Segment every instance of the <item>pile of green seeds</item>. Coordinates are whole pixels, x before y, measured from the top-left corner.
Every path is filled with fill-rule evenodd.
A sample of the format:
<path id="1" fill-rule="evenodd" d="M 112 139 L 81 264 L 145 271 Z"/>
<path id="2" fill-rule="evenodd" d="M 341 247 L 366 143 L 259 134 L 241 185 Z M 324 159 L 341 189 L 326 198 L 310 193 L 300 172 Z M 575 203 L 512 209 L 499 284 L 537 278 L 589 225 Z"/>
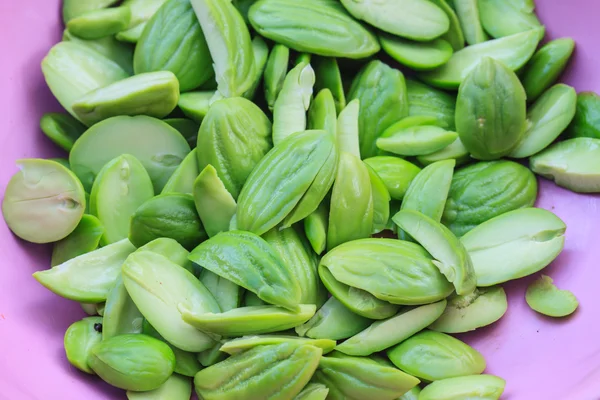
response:
<path id="1" fill-rule="evenodd" d="M 600 192 L 600 97 L 556 82 L 575 48 L 571 38 L 553 40 L 540 47 L 544 32 L 531 0 L 63 0 L 64 37 L 41 62 L 47 84 L 66 112 L 43 115 L 41 130 L 68 154 L 68 159 L 23 159 L 7 187 L 2 206 L 5 221 L 17 236 L 33 243 L 54 243 L 50 269 L 34 273 L 35 279 L 54 293 L 80 303 L 89 316 L 69 326 L 63 343 L 70 364 L 126 391 L 129 399 L 189 400 L 193 386 L 200 400 L 238 400 L 402 400 L 499 399 L 506 385 L 503 378 L 482 374 L 487 364 L 479 352 L 452 336 L 495 323 L 508 309 L 502 283 L 539 272 L 562 252 L 566 225 L 552 212 L 534 207 L 538 190 L 535 173 L 575 192 Z M 572 314 L 579 304 L 572 293 L 559 289 L 544 275 L 527 288 L 526 300 L 533 310 L 555 318 Z"/>

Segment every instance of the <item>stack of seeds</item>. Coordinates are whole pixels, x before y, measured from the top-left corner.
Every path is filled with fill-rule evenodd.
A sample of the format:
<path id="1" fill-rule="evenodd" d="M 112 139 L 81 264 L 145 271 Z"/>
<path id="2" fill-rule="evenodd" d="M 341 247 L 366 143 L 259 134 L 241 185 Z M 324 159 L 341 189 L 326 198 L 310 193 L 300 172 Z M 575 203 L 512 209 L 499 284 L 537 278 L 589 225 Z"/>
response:
<path id="1" fill-rule="evenodd" d="M 537 196 L 536 172 L 575 192 L 600 192 L 600 100 L 594 93 L 577 95 L 573 87 L 555 83 L 575 48 L 572 39 L 557 39 L 537 49 L 544 33 L 531 0 L 383 0 L 123 0 L 64 0 L 65 39 L 51 49 L 41 65 L 47 84 L 67 113 L 43 115 L 41 127 L 45 134 L 70 154 L 68 159 L 24 159 L 8 185 L 2 206 L 5 220 L 16 235 L 33 243 L 53 243 L 52 268 L 33 274 L 40 283 L 58 295 L 79 302 L 91 316 L 73 324 L 65 334 L 65 350 L 72 365 L 126 391 L 129 399 L 189 399 L 193 385 L 200 399 L 322 399 L 391 400 L 498 399 L 506 386 L 502 378 L 481 374 L 487 365 L 480 353 L 448 334 L 471 331 L 498 321 L 508 309 L 502 283 L 541 271 L 558 256 L 564 245 L 565 224 L 551 212 L 533 207 Z M 575 312 L 577 299 L 544 276 L 527 290 L 527 302 L 538 312 L 557 317 Z M 554 143 L 564 131 L 569 139 Z M 518 162 L 529 158 L 530 169 Z"/>

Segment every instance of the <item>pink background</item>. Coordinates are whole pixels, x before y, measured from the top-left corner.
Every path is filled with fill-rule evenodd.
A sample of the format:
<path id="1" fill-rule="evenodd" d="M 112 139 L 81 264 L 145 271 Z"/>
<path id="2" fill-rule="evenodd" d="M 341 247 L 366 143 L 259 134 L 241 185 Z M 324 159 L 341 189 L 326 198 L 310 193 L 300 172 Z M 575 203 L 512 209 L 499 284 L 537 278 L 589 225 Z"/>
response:
<path id="1" fill-rule="evenodd" d="M 524 291 L 532 277 L 507 285 L 509 309 L 505 317 L 494 325 L 463 337 L 486 356 L 489 372 L 507 379 L 507 387 L 503 400 L 600 400 L 600 256 L 600 200 L 598 196 L 573 194 L 542 180 L 539 205 L 556 213 L 568 226 L 565 251 L 545 272 L 553 278 L 559 287 L 572 290 L 580 300 L 580 308 L 571 318 L 552 320 L 536 314 L 525 304 Z M 28 244 L 16 239 L 2 221 L 0 231 L 0 400 L 53 399 L 72 400 L 125 399 L 124 393 L 78 371 L 67 362 L 62 345 L 64 332 L 70 324 L 84 316 L 79 305 L 59 297 L 41 287 L 30 275 L 37 270 L 49 268 L 50 247 Z M 0 108 L 3 112 L 0 121 L 0 194 L 16 169 L 14 163 L 17 158 L 58 156 L 62 154 L 38 129 L 39 118 L 44 112 L 60 110 L 44 82 L 39 66 L 41 60 L 53 44 L 61 39 L 60 0 L 0 0 Z M 600 8 L 594 0 L 537 0 L 540 17 L 546 25 L 549 37 L 572 36 L 577 42 L 576 56 L 564 80 L 579 90 L 600 90 L 600 53 L 598 49 Z"/>

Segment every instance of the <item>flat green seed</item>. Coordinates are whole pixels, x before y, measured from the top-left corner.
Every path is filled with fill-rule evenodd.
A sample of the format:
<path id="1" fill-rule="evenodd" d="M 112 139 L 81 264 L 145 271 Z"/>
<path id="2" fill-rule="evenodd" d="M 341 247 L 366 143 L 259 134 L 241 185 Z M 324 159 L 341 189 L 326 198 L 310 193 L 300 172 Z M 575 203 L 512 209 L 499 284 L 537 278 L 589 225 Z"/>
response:
<path id="1" fill-rule="evenodd" d="M 121 277 L 119 277 L 115 285 L 108 294 L 103 317 L 103 325 L 102 334 L 103 340 L 116 336 L 124 334 L 134 334 L 142 332 L 143 317 L 126 290 L 125 286 Z"/>
<path id="2" fill-rule="evenodd" d="M 485 400 L 498 400 L 503 393 L 506 383 L 503 379 L 490 375 L 473 375 L 471 376 L 466 376 L 446 379 L 434 382 L 424 388 L 419 396 L 419 400 L 447 400 L 462 399 Z"/>
<path id="3" fill-rule="evenodd" d="M 286 76 L 288 72 L 289 56 L 289 48 L 284 45 L 277 43 L 272 48 L 268 58 L 264 73 L 264 85 L 265 97 L 269 108 L 272 112 L 276 100 L 282 88 Z"/>
<path id="4" fill-rule="evenodd" d="M 88 40 L 98 39 L 115 34 L 127 28 L 131 20 L 131 11 L 129 7 L 114 7 L 89 11 L 70 19 L 66 24 L 66 28 L 75 35 Z"/>
<path id="5" fill-rule="evenodd" d="M 530 168 L 537 174 L 552 180 L 558 185 L 566 188 L 572 191 L 582 193 L 595 193 L 600 191 L 600 166 L 598 154 L 600 154 L 600 139 L 580 137 L 557 143 L 549 147 L 543 151 L 530 158 Z"/>
<path id="6" fill-rule="evenodd" d="M 533 102 L 549 87 L 554 83 L 567 66 L 575 47 L 575 42 L 570 38 L 563 38 L 550 41 L 537 51 L 525 67 L 523 75 L 521 79 L 527 95 L 528 101 Z"/>
<path id="7" fill-rule="evenodd" d="M 467 251 L 459 239 L 445 226 L 433 219 L 416 211 L 404 209 L 397 213 L 393 218 L 394 222 L 424 247 L 435 259 L 433 263 L 455 287 L 456 291 L 459 295 L 464 295 L 472 292 L 475 288 L 477 283 L 473 264 Z"/>
<path id="8" fill-rule="evenodd" d="M 199 127 L 199 123 L 187 118 L 170 118 L 162 120 L 178 131 L 186 140 L 192 149 L 196 147 L 198 133 Z"/>
<path id="9" fill-rule="evenodd" d="M 253 49 L 250 34 L 248 28 L 239 12 L 229 0 L 225 2 L 218 0 L 190 0 L 204 34 L 212 59 L 219 93 L 224 97 L 235 97 L 240 96 L 250 89 L 257 75 Z"/>
<path id="10" fill-rule="evenodd" d="M 365 399 L 396 399 L 420 383 L 418 379 L 395 368 L 388 363 L 365 357 L 358 357 L 348 356 L 338 352 L 333 352 L 327 356 L 321 358 L 318 369 L 313 377 L 313 381 L 326 385 L 330 390 L 329 398 L 338 399 L 358 400 Z"/>
<path id="11" fill-rule="evenodd" d="M 253 28 L 262 36 L 284 45 L 299 52 L 304 52 L 322 56 L 358 59 L 368 57 L 378 52 L 380 47 L 376 37 L 372 31 L 353 18 L 346 12 L 341 3 L 317 0 L 258 0 L 250 8 L 248 17 Z"/>
<path id="12" fill-rule="evenodd" d="M 135 43 L 139 40 L 147 23 L 156 13 L 167 0 L 124 0 L 121 6 L 128 6 L 131 10 L 132 18 L 128 30 L 120 32 L 116 36 L 118 40 L 123 40 Z"/>
<path id="13" fill-rule="evenodd" d="M 171 344 L 185 351 L 198 352 L 208 349 L 214 344 L 214 340 L 206 334 L 197 330 L 182 319 L 178 306 L 183 305 L 200 313 L 220 311 L 218 304 L 212 295 L 200 281 L 188 271 L 159 254 L 146 251 L 141 251 L 131 255 L 123 265 L 122 272 L 123 280 L 127 291 L 142 314 L 155 329 Z"/>
<path id="14" fill-rule="evenodd" d="M 481 327 L 489 325 L 500 319 L 505 313 L 507 309 L 507 298 L 504 289 L 499 286 L 485 288 L 476 288 L 474 292 L 463 296 L 453 294 L 447 299 L 448 305 L 442 314 L 434 323 L 429 326 L 429 329 L 446 333 L 460 333 L 472 331 Z"/>
<path id="15" fill-rule="evenodd" d="M 304 219 L 304 228 L 305 234 L 311 245 L 315 253 L 319 255 L 322 254 L 326 247 L 326 243 L 328 227 L 328 220 L 329 208 L 327 203 L 322 202 L 316 210 Z"/>
<path id="16" fill-rule="evenodd" d="M 364 162 L 374 169 L 386 186 L 392 199 L 397 200 L 402 200 L 411 182 L 422 169 L 405 160 L 397 157 L 387 156 L 378 156 L 370 158 L 364 160 Z"/>
<path id="17" fill-rule="evenodd" d="M 37 159 L 22 159 L 15 161 L 20 170 L 12 176 L 6 188 L 2 205 L 2 212 L 7 225 L 15 235 L 30 242 L 37 243 L 45 243 L 54 242 L 65 238 L 76 229 L 84 213 L 86 202 L 85 194 L 82 184 L 72 172 L 56 161 Z"/>
<path id="18" fill-rule="evenodd" d="M 223 361 L 201 371 L 196 376 L 194 380 L 196 391 L 200 399 L 261 399 L 284 400 L 293 399 L 308 383 L 317 367 L 322 354 L 322 349 L 309 345 L 300 345 L 291 341 L 275 345 L 257 346 L 247 351 L 236 354 Z"/>
<path id="19" fill-rule="evenodd" d="M 384 51 L 398 62 L 411 68 L 417 70 L 424 70 L 436 68 L 444 64 L 449 60 L 453 53 L 452 47 L 445 39 L 436 39 L 430 42 L 417 42 L 397 37 L 390 35 L 380 34 L 380 41 Z"/>
<path id="20" fill-rule="evenodd" d="M 175 355 L 168 345 L 161 341 L 146 335 L 138 334 L 128 334 L 116 336 L 98 343 L 92 347 L 88 362 L 90 366 L 98 376 L 111 385 L 122 389 L 136 391 L 150 391 L 158 388 L 172 375 L 175 365 Z"/>
<path id="21" fill-rule="evenodd" d="M 165 185 L 161 193 L 162 194 L 174 193 L 189 194 L 193 194 L 194 183 L 200 172 L 198 167 L 197 154 L 197 149 L 193 149 L 183 160 L 181 163 L 173 173 Z"/>
<path id="22" fill-rule="evenodd" d="M 208 238 L 196 210 L 194 199 L 191 194 L 169 193 L 153 197 L 138 206 L 130 218 L 128 229 L 129 240 L 138 248 L 156 239 L 163 237 L 175 239 L 187 250 L 191 250 Z"/>
<path id="23" fill-rule="evenodd" d="M 387 352 L 388 357 L 396 366 L 404 371 L 421 379 L 432 381 L 482 373 L 486 366 L 485 360 L 481 354 L 470 346 L 451 336 L 437 332 L 425 330 L 411 337 Z"/>
<path id="24" fill-rule="evenodd" d="M 90 197 L 90 210 L 102 223 L 106 231 L 102 239 L 103 244 L 114 243 L 128 237 L 130 226 L 130 219 L 134 216 L 137 209 L 153 197 L 154 193 L 152 182 L 143 165 L 133 156 L 125 154 L 112 160 L 103 167 L 93 185 Z M 131 242 L 137 246 L 145 244 L 138 244 Z"/>
<path id="25" fill-rule="evenodd" d="M 502 214 L 483 223 L 467 233 L 461 239 L 473 262 L 478 286 L 489 286 L 530 275 L 542 269 L 555 259 L 562 250 L 564 245 L 566 227 L 563 221 L 554 214 L 546 210 L 537 208 L 523 208 Z"/>
<path id="26" fill-rule="evenodd" d="M 453 159 L 436 162 L 424 168 L 414 179 L 411 183 L 406 193 L 400 209 L 417 211 L 439 222 L 443 214 L 444 208 L 452 180 L 455 163 Z"/>
<path id="27" fill-rule="evenodd" d="M 229 225 L 232 218 L 236 214 L 237 204 L 218 176 L 216 170 L 209 163 L 197 177 L 193 185 L 193 191 L 196 208 L 205 230 L 210 238 L 221 232 L 229 231 Z"/>
<path id="28" fill-rule="evenodd" d="M 117 63 L 98 52 L 84 45 L 73 42 L 62 42 L 55 45 L 49 52 L 42 62 L 42 71 L 50 90 L 64 108 L 72 115 L 77 118 L 76 114 L 72 109 L 72 104 L 80 98 L 89 92 L 126 78 L 130 75 Z"/>
<path id="29" fill-rule="evenodd" d="M 218 314 L 208 313 L 204 313 L 200 314 L 181 306 L 180 310 L 183 320 L 195 327 L 204 331 L 219 335 L 228 336 L 240 336 L 278 332 L 292 328 L 305 322 L 313 316 L 316 310 L 316 305 L 301 305 L 298 314 L 276 306 L 266 305 L 265 306 L 245 307 L 238 308 Z"/>
<path id="30" fill-rule="evenodd" d="M 516 74 L 500 62 L 488 57 L 484 57 L 462 82 L 459 89 L 456 107 L 456 128 L 462 142 L 474 158 L 484 160 L 493 160 L 508 155 L 524 136 L 526 128 L 526 97 L 525 92 Z M 497 110 L 503 110 L 500 114 Z"/>
<path id="31" fill-rule="evenodd" d="M 315 81 L 315 76 L 314 71 L 309 63 L 302 62 L 289 71 L 285 79 L 280 92 L 274 104 L 273 111 L 273 144 L 276 145 L 289 136 L 295 133 L 307 130 L 306 110 L 308 110 L 313 92 L 313 88 Z"/>
<path id="32" fill-rule="evenodd" d="M 351 241 L 340 245 L 328 253 L 321 259 L 319 270 L 322 280 L 323 276 L 322 270 L 328 270 L 336 281 L 369 292 L 378 299 L 401 305 L 416 305 L 427 304 L 444 299 L 452 292 L 453 287 L 441 273 L 429 254 L 423 247 L 411 242 L 392 239 L 369 238 Z M 399 213 L 410 213 L 408 210 Z"/>
<path id="33" fill-rule="evenodd" d="M 574 88 L 563 84 L 558 84 L 547 90 L 529 109 L 527 116 L 527 127 L 524 136 L 517 146 L 508 156 L 518 158 L 524 158 L 535 154 L 547 147 L 564 131 L 571 122 L 576 112 L 577 95 Z"/>
<path id="34" fill-rule="evenodd" d="M 340 70 L 336 58 L 328 57 L 316 57 L 313 61 L 316 76 L 315 85 L 315 91 L 318 92 L 326 88 L 330 90 L 333 96 L 336 110 L 338 114 L 346 107 L 346 101 L 344 87 Z"/>
<path id="35" fill-rule="evenodd" d="M 533 7 L 524 7 L 523 0 L 479 0 L 478 3 L 481 22 L 485 31 L 495 38 L 503 37 L 533 29 L 542 26 L 535 13 Z"/>
<path id="36" fill-rule="evenodd" d="M 494 217 L 519 208 L 533 206 L 537 197 L 537 181 L 535 175 L 527 168 L 520 164 L 510 161 L 478 162 L 455 171 L 443 216 L 441 221 L 456 235 L 460 237 L 478 225 Z M 494 181 L 494 185 L 489 184 Z"/>
<path id="37" fill-rule="evenodd" d="M 449 20 L 449 27 L 448 31 L 440 37 L 450 43 L 454 51 L 458 51 L 465 47 L 465 40 L 462 28 L 460 24 L 460 21 L 454 9 L 450 6 L 446 0 L 430 0 L 445 12 Z"/>
<path id="38" fill-rule="evenodd" d="M 321 264 L 318 269 L 319 275 L 323 283 L 330 293 L 342 304 L 352 312 L 364 318 L 375 319 L 383 319 L 391 317 L 397 313 L 399 306 L 377 298 L 367 291 L 354 287 L 345 284 L 336 280 L 332 273 Z"/>
<path id="39" fill-rule="evenodd" d="M 135 247 L 126 239 L 72 259 L 51 269 L 34 273 L 33 277 L 44 286 L 55 293 L 63 297 L 80 302 L 95 303 L 105 302 L 109 292 L 117 281 L 121 267 L 128 255 L 135 251 Z"/>
<path id="40" fill-rule="evenodd" d="M 593 92 L 580 92 L 577 97 L 577 107 L 575 116 L 571 124 L 567 129 L 567 136 L 575 138 L 576 137 L 583 137 L 600 138 L 600 96 Z"/>
<path id="41" fill-rule="evenodd" d="M 117 116 L 103 121 L 88 129 L 75 144 L 69 156 L 69 160 L 73 171 L 80 179 L 87 190 L 91 190 L 94 179 L 106 163 L 118 156 L 124 154 L 130 154 L 139 160 L 144 166 L 152 180 L 155 192 L 160 193 L 169 178 L 190 151 L 190 147 L 179 132 L 161 120 L 145 116 L 130 117 L 126 116 Z"/>
<path id="42" fill-rule="evenodd" d="M 80 44 L 96 51 L 120 65 L 129 75 L 133 75 L 133 56 L 134 48 L 127 43 L 120 42 L 113 36 L 107 36 L 100 39 L 90 40 L 82 39 L 74 35 L 68 30 L 68 29 L 64 29 L 62 41 L 71 41 Z"/>
<path id="43" fill-rule="evenodd" d="M 248 99 L 253 100 L 259 85 L 261 82 L 268 58 L 269 52 L 269 48 L 267 44 L 264 39 L 260 36 L 255 36 L 252 41 L 252 47 L 254 56 L 255 66 L 255 74 L 252 83 L 250 87 L 247 91 L 242 94 L 242 96 Z"/>
<path id="44" fill-rule="evenodd" d="M 199 87 L 206 82 L 214 78 L 214 71 L 212 67 L 212 61 L 206 41 L 198 20 L 189 0 L 172 0 L 165 3 L 148 22 L 136 46 L 134 60 L 135 74 L 158 71 L 169 71 L 175 74 L 182 92 L 193 90 Z"/>
<path id="45" fill-rule="evenodd" d="M 334 340 L 326 339 L 319 339 L 301 338 L 293 336 L 275 335 L 261 335 L 259 336 L 246 336 L 231 340 L 226 342 L 220 347 L 220 351 L 233 355 L 247 350 L 260 345 L 269 345 L 290 342 L 301 344 L 308 344 L 317 347 L 322 348 L 325 355 L 334 349 L 336 343 Z"/>
<path id="46" fill-rule="evenodd" d="M 461 83 L 476 65 L 480 62 L 483 57 L 490 57 L 504 64 L 513 71 L 519 69 L 527 63 L 535 51 L 540 40 L 540 28 L 466 47 L 465 49 L 455 52 L 447 63 L 440 67 L 434 70 L 420 73 L 419 77 L 426 82 L 434 86 L 446 89 L 457 89 Z"/>
<path id="47" fill-rule="evenodd" d="M 179 99 L 178 106 L 187 117 L 200 124 L 208 112 L 211 104 L 211 101 L 215 95 L 215 91 L 192 91 L 194 92 L 181 93 Z"/>
<path id="48" fill-rule="evenodd" d="M 449 20 L 444 11 L 434 4 L 425 0 L 385 0 L 372 3 L 366 3 L 354 0 L 342 0 L 342 3 L 349 13 L 359 20 L 363 20 L 379 29 L 398 36 L 420 41 L 432 40 L 447 32 L 449 28 Z"/>
<path id="49" fill-rule="evenodd" d="M 221 352 L 220 349 L 221 343 L 217 342 L 214 346 L 209 349 L 203 351 L 197 354 L 197 358 L 198 362 L 204 367 L 208 367 L 219 363 L 227 358 L 227 353 Z"/>
<path id="50" fill-rule="evenodd" d="M 192 387 L 190 379 L 180 375 L 173 374 L 160 387 L 151 391 L 141 392 L 127 391 L 126 395 L 128 400 L 163 400 L 167 399 L 172 400 L 189 400 L 192 393 Z"/>
<path id="51" fill-rule="evenodd" d="M 383 150 L 404 156 L 417 156 L 430 154 L 443 149 L 455 141 L 459 137 L 456 132 L 447 131 L 436 126 L 430 125 L 415 126 L 410 128 L 398 129 L 393 125 L 383 133 L 383 135 L 377 141 L 377 147 Z"/>
<path id="52" fill-rule="evenodd" d="M 188 260 L 189 252 L 175 240 L 170 238 L 158 238 L 139 248 L 138 251 L 147 251 L 155 253 L 165 257 L 174 263 L 184 268 L 193 274 L 197 275 L 198 266 L 195 266 Z"/>
<path id="53" fill-rule="evenodd" d="M 473 45 L 487 41 L 488 37 L 481 24 L 480 18 L 479 5 L 477 0 L 453 0 L 454 8 L 458 17 L 463 34 L 468 45 Z"/>
<path id="54" fill-rule="evenodd" d="M 324 400 L 328 397 L 329 389 L 325 385 L 317 383 L 309 383 L 293 400 Z"/>
<path id="55" fill-rule="evenodd" d="M 434 122 L 426 123 L 429 125 L 437 125 L 444 129 L 451 130 L 455 130 L 455 113 L 456 97 L 442 90 L 436 89 L 415 80 L 407 79 L 406 83 L 409 107 L 409 116 L 421 117 L 426 116 L 430 116 L 435 118 Z"/>
<path id="56" fill-rule="evenodd" d="M 55 243 L 53 249 L 51 261 L 51 266 L 54 267 L 80 255 L 88 253 L 97 249 L 100 243 L 101 238 L 104 234 L 105 230 L 99 219 L 92 215 L 84 214 L 74 231 L 65 238 Z"/>
<path id="57" fill-rule="evenodd" d="M 140 39 L 147 23 L 144 22 L 139 24 L 134 27 L 118 33 L 115 36 L 116 39 L 122 42 L 136 44 Z"/>
<path id="58" fill-rule="evenodd" d="M 92 347 L 96 344 L 102 341 L 102 317 L 88 317 L 72 324 L 67 330 L 64 337 L 64 346 L 67 358 L 71 364 L 80 370 L 89 374 L 95 374 L 88 364 L 88 358 Z"/>
<path id="59" fill-rule="evenodd" d="M 366 328 L 370 324 L 370 320 L 351 311 L 332 295 L 316 313 L 313 317 L 305 323 L 296 327 L 295 330 L 298 335 L 316 339 L 330 339 L 334 340 L 345 339 L 354 335 Z"/>
<path id="60" fill-rule="evenodd" d="M 53 113 L 45 113 L 40 120 L 40 128 L 49 139 L 64 150 L 69 152 L 76 140 L 84 133 L 87 128 L 76 119 L 69 114 Z"/>
<path id="61" fill-rule="evenodd" d="M 373 213 L 372 234 L 375 234 L 385 230 L 390 216 L 390 203 L 391 197 L 388 190 L 383 181 L 375 171 L 374 169 L 367 164 L 365 164 L 369 174 L 371 186 L 371 190 L 373 201 Z"/>
<path id="62" fill-rule="evenodd" d="M 361 356 L 367 356 L 376 352 L 382 351 L 403 341 L 425 328 L 438 318 L 442 313 L 446 306 L 446 299 L 442 301 L 402 311 L 397 315 L 388 319 L 374 322 L 369 327 L 345 341 L 340 345 L 336 346 L 336 350 L 350 355 Z"/>
<path id="63" fill-rule="evenodd" d="M 526 302 L 533 310 L 541 314 L 553 317 L 564 317 L 570 315 L 578 308 L 579 302 L 571 291 L 558 289 L 553 283 L 552 278 L 543 275 L 529 285 L 526 292 Z"/>
<path id="64" fill-rule="evenodd" d="M 179 98 L 179 84 L 175 75 L 168 71 L 158 71 L 139 74 L 122 80 L 88 93 L 74 102 L 72 106 L 79 119 L 90 126 L 108 118 L 121 115 L 145 115 L 157 118 L 162 118 L 168 115 L 177 105 Z"/>
<path id="65" fill-rule="evenodd" d="M 348 153 L 341 153 L 336 179 L 332 189 L 327 236 L 327 249 L 329 250 L 343 243 L 353 240 L 371 236 L 373 227 L 373 200 L 371 183 L 367 165 L 357 157 Z"/>
<path id="66" fill-rule="evenodd" d="M 62 10 L 63 20 L 65 24 L 71 19 L 90 11 L 106 8 L 118 2 L 118 0 L 95 0 L 87 1 L 83 2 L 79 0 L 63 0 Z"/>

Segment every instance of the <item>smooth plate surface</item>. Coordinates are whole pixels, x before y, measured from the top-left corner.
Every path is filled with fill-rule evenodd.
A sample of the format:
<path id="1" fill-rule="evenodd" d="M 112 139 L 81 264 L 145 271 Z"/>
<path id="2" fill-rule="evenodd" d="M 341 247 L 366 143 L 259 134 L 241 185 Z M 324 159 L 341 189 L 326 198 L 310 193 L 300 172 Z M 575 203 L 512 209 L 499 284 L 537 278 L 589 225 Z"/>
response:
<path id="1" fill-rule="evenodd" d="M 580 308 L 570 317 L 560 320 L 551 320 L 532 311 L 525 302 L 525 289 L 538 275 L 506 285 L 509 304 L 507 314 L 499 322 L 476 333 L 458 335 L 484 354 L 488 365 L 487 373 L 496 374 L 508 381 L 502 400 L 595 400 L 600 399 L 600 273 L 600 196 L 572 194 L 542 179 L 538 205 L 553 211 L 567 223 L 566 246 L 561 256 L 542 273 L 552 277 L 558 286 L 572 291 L 580 300 Z M 79 305 L 58 297 L 42 287 L 30 276 L 33 272 L 49 267 L 51 247 L 23 243 L 12 235 L 2 220 L 0 230 L 0 400 L 60 399 L 65 400 L 125 399 L 124 393 L 78 371 L 67 362 L 63 348 L 63 335 L 69 325 L 85 315 Z M 61 37 L 59 0 L 30 0 L 14 1 L 0 0 L 0 52 L 2 59 L 0 66 L 0 108 L 3 112 L 0 121 L 0 191 L 2 195 L 10 177 L 16 170 L 14 162 L 17 158 L 65 156 L 39 130 L 38 124 L 41 113 L 61 110 L 45 85 L 39 65 L 44 55 Z M 597 50 L 597 16 L 600 11 L 600 3 L 594 0 L 537 0 L 540 19 L 547 25 L 548 37 L 572 36 L 576 41 L 575 58 L 566 75 L 566 82 L 574 85 L 578 91 L 591 90 L 600 91 L 600 54 Z"/>

